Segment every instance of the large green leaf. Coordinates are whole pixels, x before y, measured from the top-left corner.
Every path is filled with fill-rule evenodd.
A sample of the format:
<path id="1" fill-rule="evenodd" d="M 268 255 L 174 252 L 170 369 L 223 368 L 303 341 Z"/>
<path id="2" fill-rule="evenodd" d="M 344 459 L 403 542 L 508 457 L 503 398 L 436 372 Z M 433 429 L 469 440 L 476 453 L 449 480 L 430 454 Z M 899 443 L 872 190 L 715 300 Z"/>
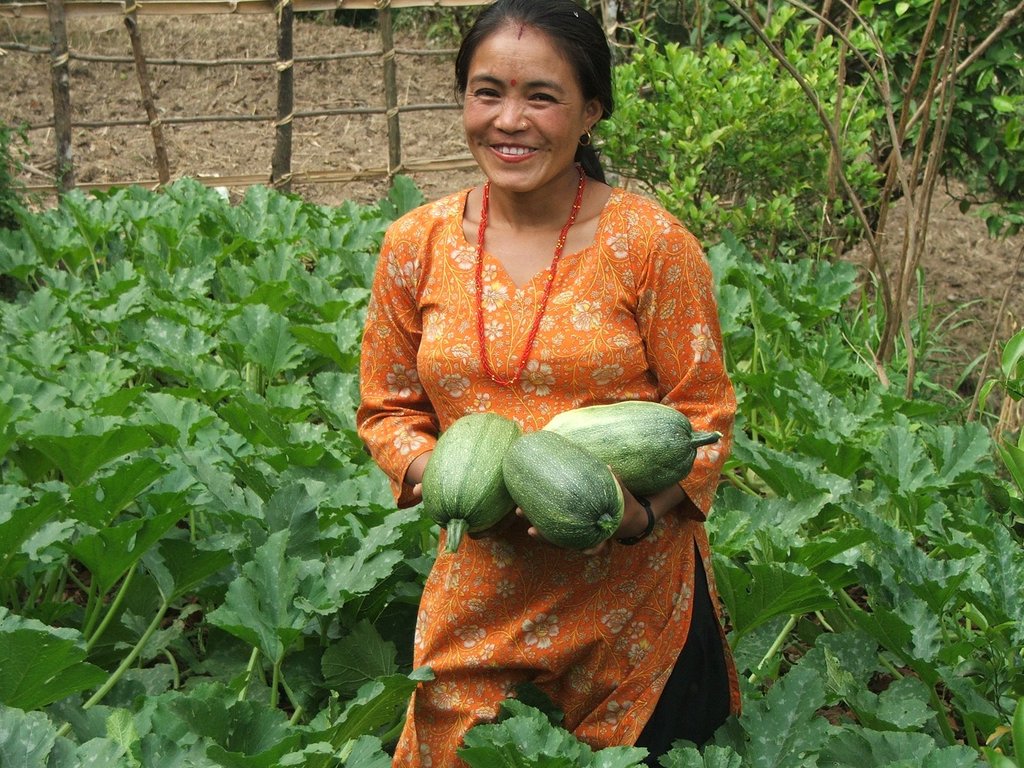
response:
<path id="1" fill-rule="evenodd" d="M 175 525 L 182 516 L 183 510 L 179 509 L 149 517 L 131 519 L 117 525 L 104 528 L 94 533 L 83 536 L 68 549 L 72 555 L 88 568 L 97 586 L 98 594 L 104 594 L 152 547 Z"/>
<path id="2" fill-rule="evenodd" d="M 664 768 L 741 768 L 743 757 L 731 748 L 711 744 L 704 748 L 703 753 L 694 747 L 677 747 L 661 758 L 660 763 Z"/>
<path id="3" fill-rule="evenodd" d="M 254 551 L 252 560 L 244 563 L 240 574 L 229 586 L 223 603 L 208 615 L 209 621 L 259 649 L 274 663 L 280 662 L 299 637 L 311 615 L 297 604 L 299 596 L 313 601 L 312 605 L 319 609 L 330 610 L 329 606 L 322 603 L 322 596 L 315 585 L 320 582 L 323 565 L 316 561 L 304 561 L 289 557 L 287 551 L 289 532 L 285 530 L 271 534 L 265 543 Z"/>
<path id="4" fill-rule="evenodd" d="M 816 711 L 826 703 L 825 684 L 819 673 L 805 665 L 797 665 L 775 683 L 763 700 L 747 702 L 740 723 L 745 736 L 744 743 L 730 745 L 744 754 L 744 765 L 754 768 L 810 768 L 818 765 L 817 754 L 828 737 L 830 726 Z"/>
<path id="5" fill-rule="evenodd" d="M 327 565 L 325 579 L 327 591 L 339 602 L 368 592 L 390 575 L 396 566 L 405 559 L 405 554 L 397 545 L 401 540 L 403 526 L 417 520 L 421 515 L 414 509 L 394 511 L 364 535 L 360 534 L 344 541 L 342 545 L 344 549 L 335 553 Z"/>
<path id="6" fill-rule="evenodd" d="M 325 685 L 345 697 L 351 696 L 364 684 L 377 678 L 397 674 L 397 652 L 394 644 L 385 640 L 369 621 L 363 620 L 357 624 L 349 634 L 333 644 L 324 652 L 321 663 Z"/>
<path id="7" fill-rule="evenodd" d="M 9 486 L 0 486 L 4 492 L 0 497 L 0 577 L 6 578 L 12 576 L 17 566 L 16 557 L 26 541 L 40 531 L 47 522 L 59 514 L 63 505 L 63 499 L 59 493 L 46 493 L 34 504 L 22 505 L 23 498 L 28 495 L 28 491 Z"/>
<path id="8" fill-rule="evenodd" d="M 912 733 L 896 731 L 874 731 L 862 728 L 845 728 L 830 739 L 820 755 L 829 765 L 838 768 L 863 768 L 867 766 L 878 766 L 882 768 L 968 768 L 985 764 L 975 750 L 965 746 L 940 747 L 931 736 L 921 733 Z"/>
<path id="9" fill-rule="evenodd" d="M 502 706 L 510 716 L 498 723 L 474 726 L 464 737 L 464 746 L 458 750 L 458 756 L 472 768 L 493 768 L 500 765 L 509 768 L 628 768 L 642 765 L 648 750 L 632 747 L 611 747 L 595 752 L 587 745 L 577 740 L 566 730 L 552 726 L 544 714 L 510 698 Z"/>
<path id="10" fill-rule="evenodd" d="M 48 759 L 57 737 L 56 729 L 44 714 L 37 712 L 27 712 L 0 704 L 0 766 L 11 766 L 11 768 L 46 768 Z"/>
<path id="11" fill-rule="evenodd" d="M 154 458 L 140 457 L 118 464 L 110 474 L 74 488 L 71 492 L 71 514 L 77 519 L 97 528 L 105 527 L 130 505 L 149 487 L 168 473 L 169 468 Z"/>
<path id="12" fill-rule="evenodd" d="M 143 561 L 167 601 L 181 597 L 198 588 L 210 577 L 229 566 L 234 559 L 231 550 L 211 548 L 212 542 L 208 540 L 197 544 L 182 538 L 164 537 L 156 547 L 148 550 L 143 557 Z"/>
<path id="13" fill-rule="evenodd" d="M 71 487 L 80 485 L 86 481 L 99 469 L 115 459 L 146 447 L 152 442 L 145 430 L 140 427 L 128 425 L 101 425 L 97 420 L 85 423 L 83 431 L 73 435 L 37 434 L 25 437 L 26 444 L 45 455 L 62 474 Z"/>
<path id="14" fill-rule="evenodd" d="M 72 694 L 98 686 L 107 679 L 107 672 L 84 661 L 87 653 L 76 630 L 49 627 L 35 620 L 22 618 L 10 613 L 4 608 L 0 608 L 0 703 L 25 710 L 38 709 Z"/>
<path id="15" fill-rule="evenodd" d="M 241 314 L 229 321 L 226 328 L 226 338 L 241 347 L 245 360 L 250 360 L 259 366 L 269 381 L 280 373 L 290 370 L 296 366 L 302 356 L 301 348 L 290 331 L 288 320 L 265 305 L 259 304 L 244 307 Z"/>
<path id="16" fill-rule="evenodd" d="M 725 604 L 733 628 L 734 644 L 744 635 L 777 616 L 808 613 L 830 607 L 833 603 L 831 592 L 826 585 L 805 568 L 796 564 L 782 563 L 751 563 L 742 568 L 722 558 L 715 557 L 714 567 L 718 592 Z"/>
<path id="17" fill-rule="evenodd" d="M 433 672 L 428 668 L 415 669 L 409 676 L 398 674 L 386 676 L 365 684 L 359 689 L 356 695 L 347 705 L 336 722 L 319 734 L 318 738 L 338 746 L 364 735 L 374 735 L 385 726 L 391 727 L 400 720 L 412 694 L 420 682 L 433 680 Z"/>
<path id="18" fill-rule="evenodd" d="M 255 701 L 237 701 L 226 688 L 214 685 L 203 685 L 186 696 L 176 697 L 169 702 L 170 709 L 187 727 L 187 732 L 207 738 L 213 743 L 207 748 L 207 756 L 217 764 L 234 768 L 272 768 L 282 756 L 295 748 L 299 742 L 300 735 L 290 728 L 282 713 Z"/>

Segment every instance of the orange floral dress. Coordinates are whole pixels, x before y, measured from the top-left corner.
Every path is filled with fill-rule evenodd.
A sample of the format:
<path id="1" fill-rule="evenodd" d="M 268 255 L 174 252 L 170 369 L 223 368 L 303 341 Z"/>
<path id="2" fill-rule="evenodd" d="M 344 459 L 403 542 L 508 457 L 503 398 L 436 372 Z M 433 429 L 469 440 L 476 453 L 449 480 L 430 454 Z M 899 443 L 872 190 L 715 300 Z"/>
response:
<path id="1" fill-rule="evenodd" d="M 546 313 L 520 380 L 511 386 L 499 386 L 481 371 L 474 271 L 476 249 L 462 231 L 468 189 L 416 209 L 391 225 L 382 247 L 367 318 L 362 351 L 359 432 L 377 463 L 390 476 L 398 505 L 414 503 L 401 480 L 413 459 L 434 446 L 438 433 L 462 415 L 488 410 L 514 418 L 525 431 L 540 429 L 554 414 L 576 407 L 625 400 L 657 400 L 678 408 L 700 429 L 722 431 L 720 442 L 700 449 L 693 470 L 681 483 L 693 503 L 661 518 L 652 536 L 635 546 L 614 545 L 591 557 L 530 539 L 522 522 L 492 538 L 464 539 L 457 554 L 440 552 L 424 588 L 415 637 L 414 664 L 431 667 L 436 676 L 414 692 L 393 765 L 442 768 L 464 765 L 455 754 L 470 726 L 492 718 L 517 684 L 528 680 L 545 692 L 566 713 L 562 724 L 594 748 L 633 744 L 649 718 L 686 639 L 690 621 L 696 555 L 702 556 L 716 598 L 703 517 L 709 510 L 731 441 L 736 400 L 725 370 L 711 273 L 697 240 L 656 202 L 621 189 L 613 189 L 589 248 L 562 257 Z M 483 274 L 484 332 L 492 365 L 499 376 L 509 377 L 524 346 L 544 287 L 547 269 L 518 289 L 498 260 L 485 252 Z M 740 708 L 736 676 L 727 645 L 733 710 Z"/>

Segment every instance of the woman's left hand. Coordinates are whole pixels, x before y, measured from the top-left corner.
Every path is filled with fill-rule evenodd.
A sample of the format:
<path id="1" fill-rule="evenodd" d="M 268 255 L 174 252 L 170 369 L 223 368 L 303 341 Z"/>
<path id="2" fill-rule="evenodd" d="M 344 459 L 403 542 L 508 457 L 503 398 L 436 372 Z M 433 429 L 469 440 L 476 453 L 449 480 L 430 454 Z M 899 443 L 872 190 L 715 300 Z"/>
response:
<path id="1" fill-rule="evenodd" d="M 639 535 L 647 528 L 647 515 L 645 509 L 616 477 L 622 491 L 624 502 L 624 513 L 618 529 L 614 534 L 607 539 L 588 549 L 580 550 L 582 554 L 591 555 L 603 554 L 610 546 L 613 539 L 624 538 Z M 536 527 L 531 525 L 528 529 L 528 535 L 540 541 L 550 543 Z M 521 518 L 526 519 L 525 513 L 520 508 L 516 508 L 515 514 Z"/>

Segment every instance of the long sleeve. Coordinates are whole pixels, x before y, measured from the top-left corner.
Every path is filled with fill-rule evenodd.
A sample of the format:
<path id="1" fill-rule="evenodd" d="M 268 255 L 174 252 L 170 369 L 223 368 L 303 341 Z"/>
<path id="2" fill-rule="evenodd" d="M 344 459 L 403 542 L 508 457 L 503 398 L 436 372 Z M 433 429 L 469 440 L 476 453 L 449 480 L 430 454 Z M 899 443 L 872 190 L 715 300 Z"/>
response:
<path id="1" fill-rule="evenodd" d="M 722 338 L 714 295 L 712 274 L 698 241 L 680 225 L 673 222 L 660 231 L 652 234 L 648 259 L 638 280 L 639 294 L 638 319 L 649 365 L 657 380 L 658 393 L 664 403 L 676 408 L 689 418 L 695 430 L 717 431 L 723 434 L 717 443 L 700 448 L 692 470 L 680 484 L 703 518 L 708 514 L 724 463 L 731 447 L 736 404 L 735 393 L 725 369 Z"/>
<path id="2" fill-rule="evenodd" d="M 417 297 L 423 259 L 413 245 L 416 240 L 396 238 L 394 234 L 407 224 L 400 220 L 390 228 L 383 242 L 372 289 L 361 349 L 360 380 L 361 401 L 356 416 L 358 432 L 373 458 L 391 480 L 392 490 L 399 506 L 409 506 L 414 502 L 409 487 L 402 482 L 410 463 L 418 456 L 434 447 L 438 433 L 438 420 L 418 374 L 417 359 L 422 333 L 422 322 Z"/>

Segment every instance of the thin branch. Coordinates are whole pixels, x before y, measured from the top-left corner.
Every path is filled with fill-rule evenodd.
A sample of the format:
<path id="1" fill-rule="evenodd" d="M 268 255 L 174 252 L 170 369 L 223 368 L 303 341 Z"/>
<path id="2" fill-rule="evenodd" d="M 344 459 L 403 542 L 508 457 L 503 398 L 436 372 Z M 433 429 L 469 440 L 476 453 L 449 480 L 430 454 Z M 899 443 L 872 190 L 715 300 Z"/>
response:
<path id="1" fill-rule="evenodd" d="M 951 79 L 960 75 L 972 64 L 1004 33 L 1014 24 L 1018 17 L 1024 15 L 1024 0 L 1022 0 L 1016 7 L 1004 13 L 999 23 L 979 45 L 960 63 L 949 77 L 938 84 L 935 88 L 942 89 L 947 87 Z M 908 121 L 907 126 L 908 130 L 916 124 L 925 114 L 925 105 L 921 104 Z"/>
<path id="2" fill-rule="evenodd" d="M 996 349 L 998 342 L 1000 325 L 1005 315 L 1010 297 L 1016 287 L 1018 275 L 1024 262 L 1024 245 L 1018 251 L 1012 272 L 1006 286 L 1000 305 L 996 321 L 993 325 L 988 347 L 975 389 L 971 404 L 967 414 L 967 420 L 972 421 L 977 418 L 977 411 L 979 407 L 980 399 L 992 361 L 996 354 Z"/>

